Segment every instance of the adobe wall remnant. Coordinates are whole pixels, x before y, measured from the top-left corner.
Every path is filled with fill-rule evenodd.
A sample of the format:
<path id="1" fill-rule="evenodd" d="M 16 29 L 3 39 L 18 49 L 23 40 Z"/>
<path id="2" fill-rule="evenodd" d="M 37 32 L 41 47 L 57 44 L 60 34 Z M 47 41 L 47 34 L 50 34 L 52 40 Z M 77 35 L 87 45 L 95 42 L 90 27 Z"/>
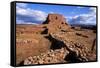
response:
<path id="1" fill-rule="evenodd" d="M 64 24 L 68 25 L 66 22 L 66 20 L 62 15 L 58 14 L 48 14 L 47 18 L 45 22 L 42 23 L 45 24 L 49 24 L 53 23 L 58 24 L 58 23 L 60 24 Z M 59 22 L 57 23 L 55 22 Z"/>
<path id="2" fill-rule="evenodd" d="M 60 31 L 62 30 L 65 31 L 70 29 L 70 25 L 69 25 L 67 21 L 66 23 L 66 20 L 63 15 L 57 14 L 48 14 L 46 21 L 43 22 L 43 24 L 47 24 L 47 27 L 49 31 L 49 33 L 57 31 L 55 32 Z"/>

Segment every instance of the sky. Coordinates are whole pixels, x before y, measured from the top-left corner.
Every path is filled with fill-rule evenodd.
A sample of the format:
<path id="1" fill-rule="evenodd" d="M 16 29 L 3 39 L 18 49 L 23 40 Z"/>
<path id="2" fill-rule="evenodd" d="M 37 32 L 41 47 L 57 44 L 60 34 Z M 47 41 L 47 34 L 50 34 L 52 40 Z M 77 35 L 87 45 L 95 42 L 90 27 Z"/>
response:
<path id="1" fill-rule="evenodd" d="M 70 24 L 79 24 L 92 25 L 96 25 L 96 9 L 95 7 L 91 7 L 77 6 L 73 6 L 69 5 L 71 6 L 65 5 L 54 5 L 40 4 L 26 3 L 16 3 L 16 24 L 40 24 L 46 20 L 46 16 L 47 18 L 48 14 L 52 13 L 53 14 L 57 13 L 55 14 L 60 14 L 64 16 L 66 20 L 66 22 L 68 22 Z"/>

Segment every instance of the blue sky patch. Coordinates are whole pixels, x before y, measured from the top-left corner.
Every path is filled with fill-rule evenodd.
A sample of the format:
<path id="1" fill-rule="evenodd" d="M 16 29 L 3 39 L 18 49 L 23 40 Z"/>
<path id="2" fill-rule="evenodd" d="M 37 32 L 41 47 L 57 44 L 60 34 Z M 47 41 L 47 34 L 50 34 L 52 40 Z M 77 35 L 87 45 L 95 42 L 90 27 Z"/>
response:
<path id="1" fill-rule="evenodd" d="M 76 6 L 58 5 L 54 5 L 40 4 L 25 3 L 16 3 L 16 23 L 19 24 L 40 24 L 44 21 L 45 21 L 48 14 L 51 13 L 61 14 L 66 18 L 66 22 L 67 20 L 69 24 L 81 24 L 92 25 L 96 25 L 96 8 L 94 7 L 90 7 Z"/>

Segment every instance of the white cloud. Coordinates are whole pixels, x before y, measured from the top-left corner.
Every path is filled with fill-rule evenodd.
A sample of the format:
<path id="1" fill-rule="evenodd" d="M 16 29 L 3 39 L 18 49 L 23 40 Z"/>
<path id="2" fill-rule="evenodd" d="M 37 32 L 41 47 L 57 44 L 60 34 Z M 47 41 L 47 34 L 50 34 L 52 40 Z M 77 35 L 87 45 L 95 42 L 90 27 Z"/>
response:
<path id="1" fill-rule="evenodd" d="M 23 21 L 25 20 L 18 20 L 17 18 L 17 24 L 31 24 L 38 25 L 38 23 L 28 22 Z"/>
<path id="2" fill-rule="evenodd" d="M 90 14 L 95 15 L 96 15 L 96 8 L 90 8 Z"/>
<path id="3" fill-rule="evenodd" d="M 17 3 L 15 4 L 19 7 L 26 8 L 27 6 L 27 4 L 23 3 Z"/>
<path id="4" fill-rule="evenodd" d="M 41 21 L 45 21 L 45 20 L 47 16 L 48 15 L 44 12 L 39 10 L 36 10 L 28 8 L 24 8 L 17 6 L 16 7 L 17 11 L 16 9 L 17 18 L 18 22 L 17 20 L 17 23 L 20 22 L 19 20 L 26 22 L 24 23 L 31 22 L 33 23 L 36 22 L 34 23 L 39 22 L 41 23 Z"/>
<path id="5" fill-rule="evenodd" d="M 96 8 L 90 8 L 90 10 L 89 8 L 90 12 L 85 14 L 82 14 L 70 17 L 69 20 L 70 23 L 73 24 L 82 24 L 91 25 L 95 25 L 96 23 Z"/>
<path id="6" fill-rule="evenodd" d="M 53 11 L 49 12 L 49 13 L 54 14 L 56 12 L 51 12 Z"/>

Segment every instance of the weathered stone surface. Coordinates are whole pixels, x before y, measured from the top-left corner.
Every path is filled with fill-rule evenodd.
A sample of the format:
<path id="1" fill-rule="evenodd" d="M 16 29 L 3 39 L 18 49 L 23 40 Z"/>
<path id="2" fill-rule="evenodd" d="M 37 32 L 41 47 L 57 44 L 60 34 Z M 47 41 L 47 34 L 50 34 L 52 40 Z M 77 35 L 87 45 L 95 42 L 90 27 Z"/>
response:
<path id="1" fill-rule="evenodd" d="M 66 20 L 62 15 L 58 14 L 49 14 L 45 22 L 42 23 L 45 24 L 52 24 L 58 22 L 60 24 L 66 24 L 67 26 Z"/>
<path id="2" fill-rule="evenodd" d="M 72 29 L 70 29 L 70 25 L 67 23 L 65 18 L 63 18 L 65 17 L 59 14 L 49 14 L 45 22 L 43 22 L 43 24 L 47 24 L 48 32 L 51 33 L 52 32 L 53 33 L 59 31 L 67 32 L 67 31 Z"/>
<path id="3" fill-rule="evenodd" d="M 24 65 L 37 64 L 43 64 L 54 63 L 58 63 L 63 62 L 65 57 L 68 52 L 63 48 L 55 50 L 51 50 L 46 53 L 42 53 L 41 55 L 37 56 L 29 57 L 24 60 Z"/>
<path id="4" fill-rule="evenodd" d="M 34 56 L 36 57 L 33 59 L 31 57 L 27 58 L 24 62 L 24 65 L 33 64 L 42 64 L 57 63 L 65 63 L 65 61 L 68 62 L 82 62 L 91 61 L 95 59 L 95 55 L 94 58 L 89 58 L 90 55 L 93 55 L 89 53 L 89 51 L 84 45 L 79 43 L 75 43 L 71 41 L 70 42 L 65 39 L 65 37 L 61 36 L 58 34 L 52 34 L 51 32 L 50 36 L 51 34 L 50 38 L 51 37 L 58 40 L 63 42 L 66 46 L 65 47 L 61 47 L 60 49 L 51 50 L 46 53 L 43 53 L 38 56 Z M 30 59 L 30 60 L 27 59 L 31 58 Z M 26 62 L 27 60 L 27 64 Z M 34 62 L 35 61 L 37 62 Z M 34 63 L 31 63 L 32 62 Z"/>
<path id="5" fill-rule="evenodd" d="M 61 41 L 64 41 L 62 42 L 66 45 L 66 49 L 70 52 L 68 53 L 72 53 L 72 52 L 77 56 L 74 58 L 77 58 L 76 62 L 77 60 L 81 62 L 87 61 L 91 61 L 91 58 L 90 60 L 88 55 L 92 53 L 89 53 L 89 50 L 87 49 L 88 48 L 83 45 L 84 44 L 76 43 L 75 43 L 71 41 L 72 42 L 67 41 L 65 37 L 61 36 L 58 34 L 51 34 L 52 37 Z M 92 58 L 92 60 L 93 60 L 93 59 Z"/>

